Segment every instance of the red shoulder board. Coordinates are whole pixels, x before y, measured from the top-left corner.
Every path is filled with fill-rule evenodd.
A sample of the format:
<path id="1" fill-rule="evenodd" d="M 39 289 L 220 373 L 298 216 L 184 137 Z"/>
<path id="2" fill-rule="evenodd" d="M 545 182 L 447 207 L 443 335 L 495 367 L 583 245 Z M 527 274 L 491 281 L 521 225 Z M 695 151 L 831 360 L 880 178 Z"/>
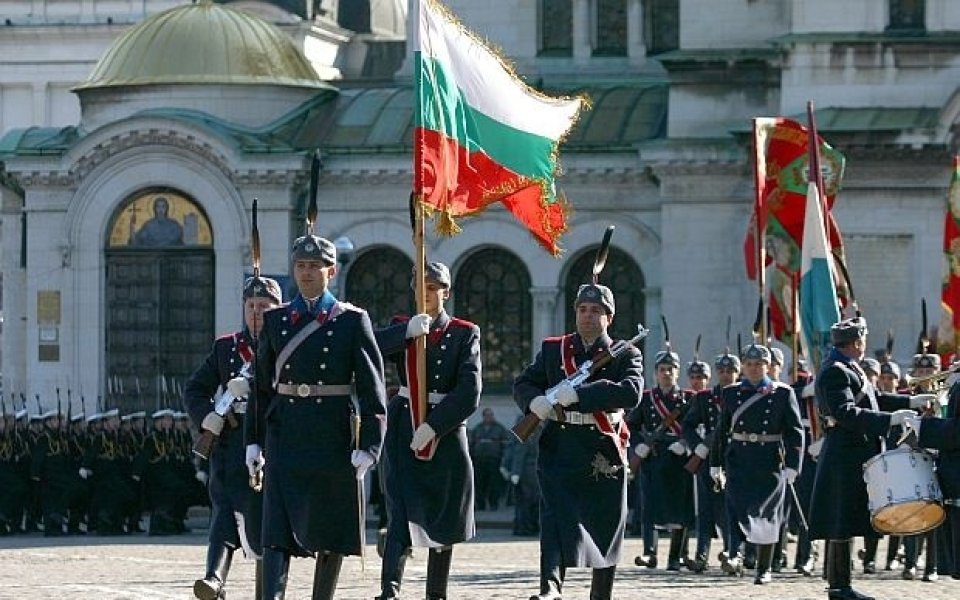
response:
<path id="1" fill-rule="evenodd" d="M 390 318 L 390 324 L 396 324 L 408 322 L 410 318 L 410 316 L 404 313 L 400 313 L 395 315 Z"/>
<path id="2" fill-rule="evenodd" d="M 467 320 L 454 317 L 451 317 L 450 322 L 450 326 L 460 327 L 462 328 L 471 329 L 477 325 Z"/>
<path id="3" fill-rule="evenodd" d="M 221 341 L 228 340 L 232 342 L 233 338 L 236 333 L 237 332 L 230 332 L 232 333 L 228 333 L 220 335 L 216 338 L 216 341 Z"/>
<path id="4" fill-rule="evenodd" d="M 544 339 L 544 342 L 557 343 L 561 343 L 565 336 L 555 336 L 553 337 L 548 337 Z"/>

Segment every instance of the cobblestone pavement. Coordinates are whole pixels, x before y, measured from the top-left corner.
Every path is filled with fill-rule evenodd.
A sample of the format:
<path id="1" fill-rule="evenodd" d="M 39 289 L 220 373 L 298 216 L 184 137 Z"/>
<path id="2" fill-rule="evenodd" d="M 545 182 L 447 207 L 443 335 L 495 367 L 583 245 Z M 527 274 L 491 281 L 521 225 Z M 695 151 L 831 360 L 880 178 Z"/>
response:
<path id="1" fill-rule="evenodd" d="M 67 600 L 160 599 L 191 599 L 193 580 L 202 575 L 205 552 L 205 536 L 203 531 L 175 538 L 125 537 L 91 537 L 48 539 L 36 536 L 0 538 L 0 599 L 57 598 Z M 637 568 L 631 563 L 641 544 L 637 538 L 628 538 L 613 595 L 619 600 L 704 599 L 716 600 L 749 598 L 758 600 L 825 599 L 824 584 L 820 578 L 805 578 L 791 571 L 776 575 L 772 585 L 755 586 L 750 576 L 740 579 L 722 576 L 715 564 L 703 576 Z M 449 594 L 451 599 L 527 599 L 537 586 L 538 545 L 534 538 L 514 538 L 506 530 L 484 530 L 474 541 L 456 547 Z M 881 599 L 955 600 L 960 597 L 960 582 L 947 577 L 933 583 L 900 580 L 898 571 L 869 576 L 854 574 L 857 589 Z M 337 597 L 345 599 L 371 599 L 378 593 L 379 560 L 372 546 L 367 546 L 366 571 L 361 573 L 359 557 L 345 560 Z M 252 600 L 253 562 L 241 559 L 235 562 L 229 579 L 228 600 Z M 313 560 L 293 560 L 287 596 L 289 600 L 309 599 Z M 404 589 L 407 599 L 423 598 L 427 552 L 418 549 L 407 567 Z M 585 569 L 569 570 L 565 597 L 573 600 L 588 599 L 590 572 Z M 663 542 L 659 551 L 661 562 L 665 561 L 667 548 Z"/>

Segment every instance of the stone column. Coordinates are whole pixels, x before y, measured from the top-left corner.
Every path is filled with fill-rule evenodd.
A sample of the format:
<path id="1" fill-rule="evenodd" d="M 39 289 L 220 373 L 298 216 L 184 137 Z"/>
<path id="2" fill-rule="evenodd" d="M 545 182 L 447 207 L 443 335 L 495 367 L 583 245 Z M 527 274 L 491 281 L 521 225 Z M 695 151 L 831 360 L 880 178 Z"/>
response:
<path id="1" fill-rule="evenodd" d="M 644 20 L 644 16 L 642 0 L 627 0 L 627 50 L 629 59 L 632 64 L 642 64 L 645 60 Z"/>
<path id="2" fill-rule="evenodd" d="M 590 0 L 573 0 L 573 53 L 574 63 L 579 64 L 586 64 L 592 55 L 591 38 Z"/>
<path id="3" fill-rule="evenodd" d="M 2 253 L 0 259 L 4 285 L 3 334 L 0 338 L 0 370 L 4 378 L 4 393 L 27 392 L 26 369 L 27 344 L 26 327 L 27 323 L 26 280 L 26 270 L 20 267 L 22 235 L 22 198 L 9 189 L 0 187 L 0 242 L 2 242 Z"/>
<path id="4" fill-rule="evenodd" d="M 652 385 L 653 377 L 653 358 L 663 344 L 664 336 L 660 317 L 663 313 L 662 302 L 662 289 L 658 287 L 647 287 L 643 289 L 646 313 L 643 322 L 650 332 L 645 341 L 644 364 L 644 370 L 646 385 Z"/>
<path id="5" fill-rule="evenodd" d="M 530 292 L 533 302 L 532 345 L 532 359 L 539 350 L 541 340 L 547 337 L 564 333 L 558 328 L 556 311 L 557 299 L 562 290 L 555 286 L 546 286 L 544 287 L 531 287 Z"/>

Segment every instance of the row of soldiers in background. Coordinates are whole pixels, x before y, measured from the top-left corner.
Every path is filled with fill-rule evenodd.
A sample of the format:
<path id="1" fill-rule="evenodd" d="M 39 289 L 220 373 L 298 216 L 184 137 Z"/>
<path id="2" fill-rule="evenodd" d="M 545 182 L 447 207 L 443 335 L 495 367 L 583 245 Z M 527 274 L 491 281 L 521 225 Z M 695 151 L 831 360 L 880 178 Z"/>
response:
<path id="1" fill-rule="evenodd" d="M 189 506 L 206 504 L 204 466 L 194 464 L 191 449 L 191 435 L 186 415 L 165 408 L 152 414 L 152 426 L 148 427 L 145 413 L 137 412 L 121 416 L 117 408 L 86 416 L 82 413 L 65 418 L 55 410 L 29 416 L 23 411 L 0 418 L 0 535 L 43 531 L 45 536 L 74 535 L 96 532 L 99 536 L 142 532 L 141 518 L 145 510 L 150 513 L 149 532 L 152 536 L 186 532 L 184 522 Z"/>
<path id="2" fill-rule="evenodd" d="M 723 546 L 719 556 L 721 568 L 730 575 L 742 575 L 744 568 L 757 569 L 757 584 L 769 581 L 771 572 L 778 572 L 789 565 L 786 542 L 788 532 L 797 539 L 793 565 L 797 572 L 811 577 L 818 553 L 797 505 L 807 514 L 813 487 L 823 423 L 818 417 L 812 376 L 801 359 L 791 387 L 798 415 L 791 419 L 791 401 L 785 385 L 779 401 L 773 392 L 767 408 L 750 412 L 732 429 L 730 421 L 736 409 L 723 410 L 725 405 L 746 403 L 736 397 L 756 391 L 742 376 L 742 359 L 726 350 L 713 361 L 718 383 L 711 388 L 712 366 L 697 359 L 687 364 L 688 389 L 679 388 L 680 356 L 668 349 L 657 354 L 655 361 L 656 385 L 644 391 L 641 403 L 627 418 L 631 429 L 631 466 L 637 482 L 632 491 L 632 531 L 643 536 L 643 550 L 634 563 L 656 569 L 658 532 L 671 534 L 666 570 L 688 569 L 699 574 L 709 567 L 711 541 L 719 536 Z M 940 572 L 960 577 L 956 564 L 956 537 L 945 533 L 944 526 L 918 536 L 890 536 L 883 569 L 902 569 L 903 579 L 917 579 L 918 559 L 926 543 L 923 581 L 936 581 Z M 770 474 L 783 472 L 796 492 L 796 501 L 785 498 L 776 545 L 760 545 L 762 555 L 758 556 L 757 545 L 745 542 L 743 528 L 735 525 L 748 519 L 732 505 L 756 507 L 766 499 L 766 488 L 776 483 Z M 861 365 L 869 378 L 883 394 L 911 394 L 896 362 L 867 358 Z M 731 481 L 718 482 L 710 475 L 712 454 L 715 475 L 729 444 L 760 451 L 749 457 L 750 469 L 739 468 L 742 481 L 731 490 Z M 769 364 L 766 386 L 779 381 L 785 360 L 781 350 L 752 344 L 744 349 L 744 363 L 760 358 Z M 929 377 L 940 370 L 940 356 L 925 353 L 914 356 L 911 377 Z M 859 556 L 865 574 L 876 573 L 876 556 L 881 534 L 866 538 Z M 954 473 L 945 474 L 941 464 L 940 477 L 946 504 L 957 503 L 960 482 Z M 788 437 L 798 435 L 801 425 L 804 442 L 806 464 L 780 449 L 789 446 Z M 696 545 L 692 557 L 689 548 L 691 533 L 695 533 Z M 900 436 L 899 427 L 890 436 L 890 448 Z M 958 401 L 953 399 L 950 410 L 956 414 Z M 736 503 L 728 501 L 731 494 L 738 496 Z M 717 431 L 733 431 L 718 437 Z M 755 432 L 738 434 L 734 429 Z M 959 383 L 953 395 L 960 396 Z M 928 391 L 915 388 L 914 394 Z"/>

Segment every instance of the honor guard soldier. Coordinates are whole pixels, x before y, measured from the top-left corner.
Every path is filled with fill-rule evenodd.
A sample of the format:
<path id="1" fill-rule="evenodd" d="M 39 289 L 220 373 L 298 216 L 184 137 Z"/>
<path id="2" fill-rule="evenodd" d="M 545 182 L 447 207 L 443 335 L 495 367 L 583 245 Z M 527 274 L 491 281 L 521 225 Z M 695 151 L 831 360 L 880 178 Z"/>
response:
<path id="1" fill-rule="evenodd" d="M 336 249 L 332 242 L 310 233 L 295 240 L 291 258 L 299 294 L 288 304 L 265 313 L 256 360 L 255 389 L 250 398 L 256 409 L 244 419 L 247 444 L 246 463 L 252 477 L 263 475 L 263 600 L 284 598 L 290 556 L 317 556 L 313 600 L 333 599 L 343 555 L 361 555 L 364 524 L 360 502 L 363 475 L 377 460 L 383 435 L 385 404 L 383 361 L 366 311 L 335 298 L 326 287 L 336 272 Z"/>
<path id="2" fill-rule="evenodd" d="M 273 278 L 251 277 L 245 281 L 242 294 L 244 326 L 242 330 L 220 337 L 215 341 L 211 352 L 184 385 L 183 400 L 190 417 L 201 433 L 201 439 L 212 440 L 212 447 L 201 450 L 209 460 L 208 490 L 212 509 L 209 531 L 205 576 L 194 583 L 194 595 L 201 600 L 216 600 L 225 596 L 224 587 L 235 549 L 241 548 L 248 557 L 257 559 L 257 589 L 259 594 L 262 564 L 258 561 L 261 556 L 262 495 L 251 488 L 245 463 L 245 449 L 243 427 L 251 384 L 255 342 L 263 322 L 263 312 L 282 303 L 280 285 Z"/>
<path id="3" fill-rule="evenodd" d="M 382 353 L 396 363 L 402 386 L 388 405 L 386 434 L 381 465 L 389 523 L 382 563 L 382 590 L 378 600 L 393 600 L 399 598 L 405 562 L 412 546 L 428 547 L 426 594 L 428 600 L 446 600 L 453 545 L 475 536 L 473 468 L 468 446 L 465 421 L 478 408 L 481 388 L 480 331 L 478 326 L 468 321 L 451 317 L 444 309 L 444 303 L 449 297 L 451 282 L 449 270 L 443 263 L 431 262 L 425 266 L 425 314 L 395 319 L 392 325 L 376 333 Z M 417 382 L 414 338 L 427 335 L 426 354 L 426 382 Z M 428 395 L 427 412 L 418 424 L 412 403 L 416 401 L 413 391 L 425 385 Z"/>
<path id="4" fill-rule="evenodd" d="M 719 527 L 722 538 L 724 557 L 729 554 L 727 546 L 728 538 L 727 515 L 723 490 L 715 485 L 710 475 L 710 464 L 708 459 L 718 427 L 723 404 L 722 391 L 739 379 L 740 359 L 728 351 L 717 356 L 714 362 L 719 382 L 711 389 L 700 391 L 693 397 L 690 408 L 684 417 L 682 431 L 688 447 L 694 449 L 685 469 L 694 473 L 697 498 L 697 542 L 693 570 L 699 573 L 707 569 L 711 540 Z"/>
<path id="5" fill-rule="evenodd" d="M 137 503 L 140 486 L 131 476 L 131 458 L 126 449 L 119 431 L 120 424 L 119 409 L 112 409 L 102 413 L 95 413 L 86 418 L 91 430 L 94 423 L 102 423 L 100 430 L 94 434 L 85 454 L 82 465 L 79 470 L 80 477 L 92 483 L 91 507 L 88 524 L 89 531 L 95 529 L 99 536 L 124 534 L 124 524 L 133 507 Z"/>
<path id="6" fill-rule="evenodd" d="M 804 439 L 798 403 L 791 387 L 771 379 L 768 374 L 772 352 L 765 346 L 754 342 L 742 351 L 743 377 L 740 382 L 724 388 L 722 396 L 723 407 L 717 434 L 711 454 L 711 476 L 716 480 L 724 480 L 729 519 L 729 557 L 721 566 L 726 573 L 742 575 L 743 563 L 739 550 L 744 539 L 757 545 L 756 584 L 770 583 L 774 549 L 785 519 L 783 501 L 790 493 L 784 488 L 793 484 L 801 468 Z"/>
<path id="7" fill-rule="evenodd" d="M 687 531 L 695 525 L 692 477 L 684 468 L 688 459 L 689 449 L 682 435 L 682 422 L 694 393 L 678 388 L 680 361 L 678 354 L 670 350 L 668 337 L 667 349 L 658 352 L 654 360 L 656 385 L 644 391 L 639 404 L 626 418 L 631 432 L 631 441 L 636 443 L 634 453 L 640 460 L 640 493 L 642 519 L 643 555 L 635 558 L 636 565 L 654 569 L 657 565 L 658 528 L 671 531 L 667 570 L 678 571 L 681 566 L 681 554 L 686 559 Z"/>
<path id="8" fill-rule="evenodd" d="M 863 478 L 863 464 L 881 451 L 881 442 L 892 426 L 903 425 L 907 417 L 916 414 L 907 407 L 925 402 L 925 398 L 893 395 L 884 395 L 882 404 L 859 363 L 864 357 L 868 330 L 866 321 L 861 317 L 840 321 L 831 327 L 832 348 L 815 380 L 816 396 L 819 410 L 825 421 L 824 441 L 819 455 L 810 509 L 811 538 L 828 540 L 827 557 L 824 566 L 828 583 L 828 597 L 832 600 L 871 600 L 851 587 L 851 537 L 872 535 L 866 485 Z"/>
<path id="9" fill-rule="evenodd" d="M 638 349 L 629 347 L 576 388 L 564 381 L 582 364 L 609 350 L 613 341 L 606 332 L 615 314 L 614 294 L 604 285 L 588 284 L 580 287 L 575 300 L 576 332 L 560 337 L 545 338 L 532 364 L 528 365 L 514 382 L 514 398 L 524 413 L 532 412 L 545 422 L 539 441 L 538 472 L 542 489 L 540 547 L 540 593 L 530 600 L 557 600 L 561 598 L 565 572 L 568 567 L 589 567 L 593 569 L 590 597 L 595 600 L 607 600 L 611 597 L 616 565 L 619 560 L 626 521 L 626 430 L 622 422 L 622 411 L 636 407 L 643 386 L 642 357 Z M 546 398 L 545 392 L 559 385 L 555 393 L 558 409 Z"/>

